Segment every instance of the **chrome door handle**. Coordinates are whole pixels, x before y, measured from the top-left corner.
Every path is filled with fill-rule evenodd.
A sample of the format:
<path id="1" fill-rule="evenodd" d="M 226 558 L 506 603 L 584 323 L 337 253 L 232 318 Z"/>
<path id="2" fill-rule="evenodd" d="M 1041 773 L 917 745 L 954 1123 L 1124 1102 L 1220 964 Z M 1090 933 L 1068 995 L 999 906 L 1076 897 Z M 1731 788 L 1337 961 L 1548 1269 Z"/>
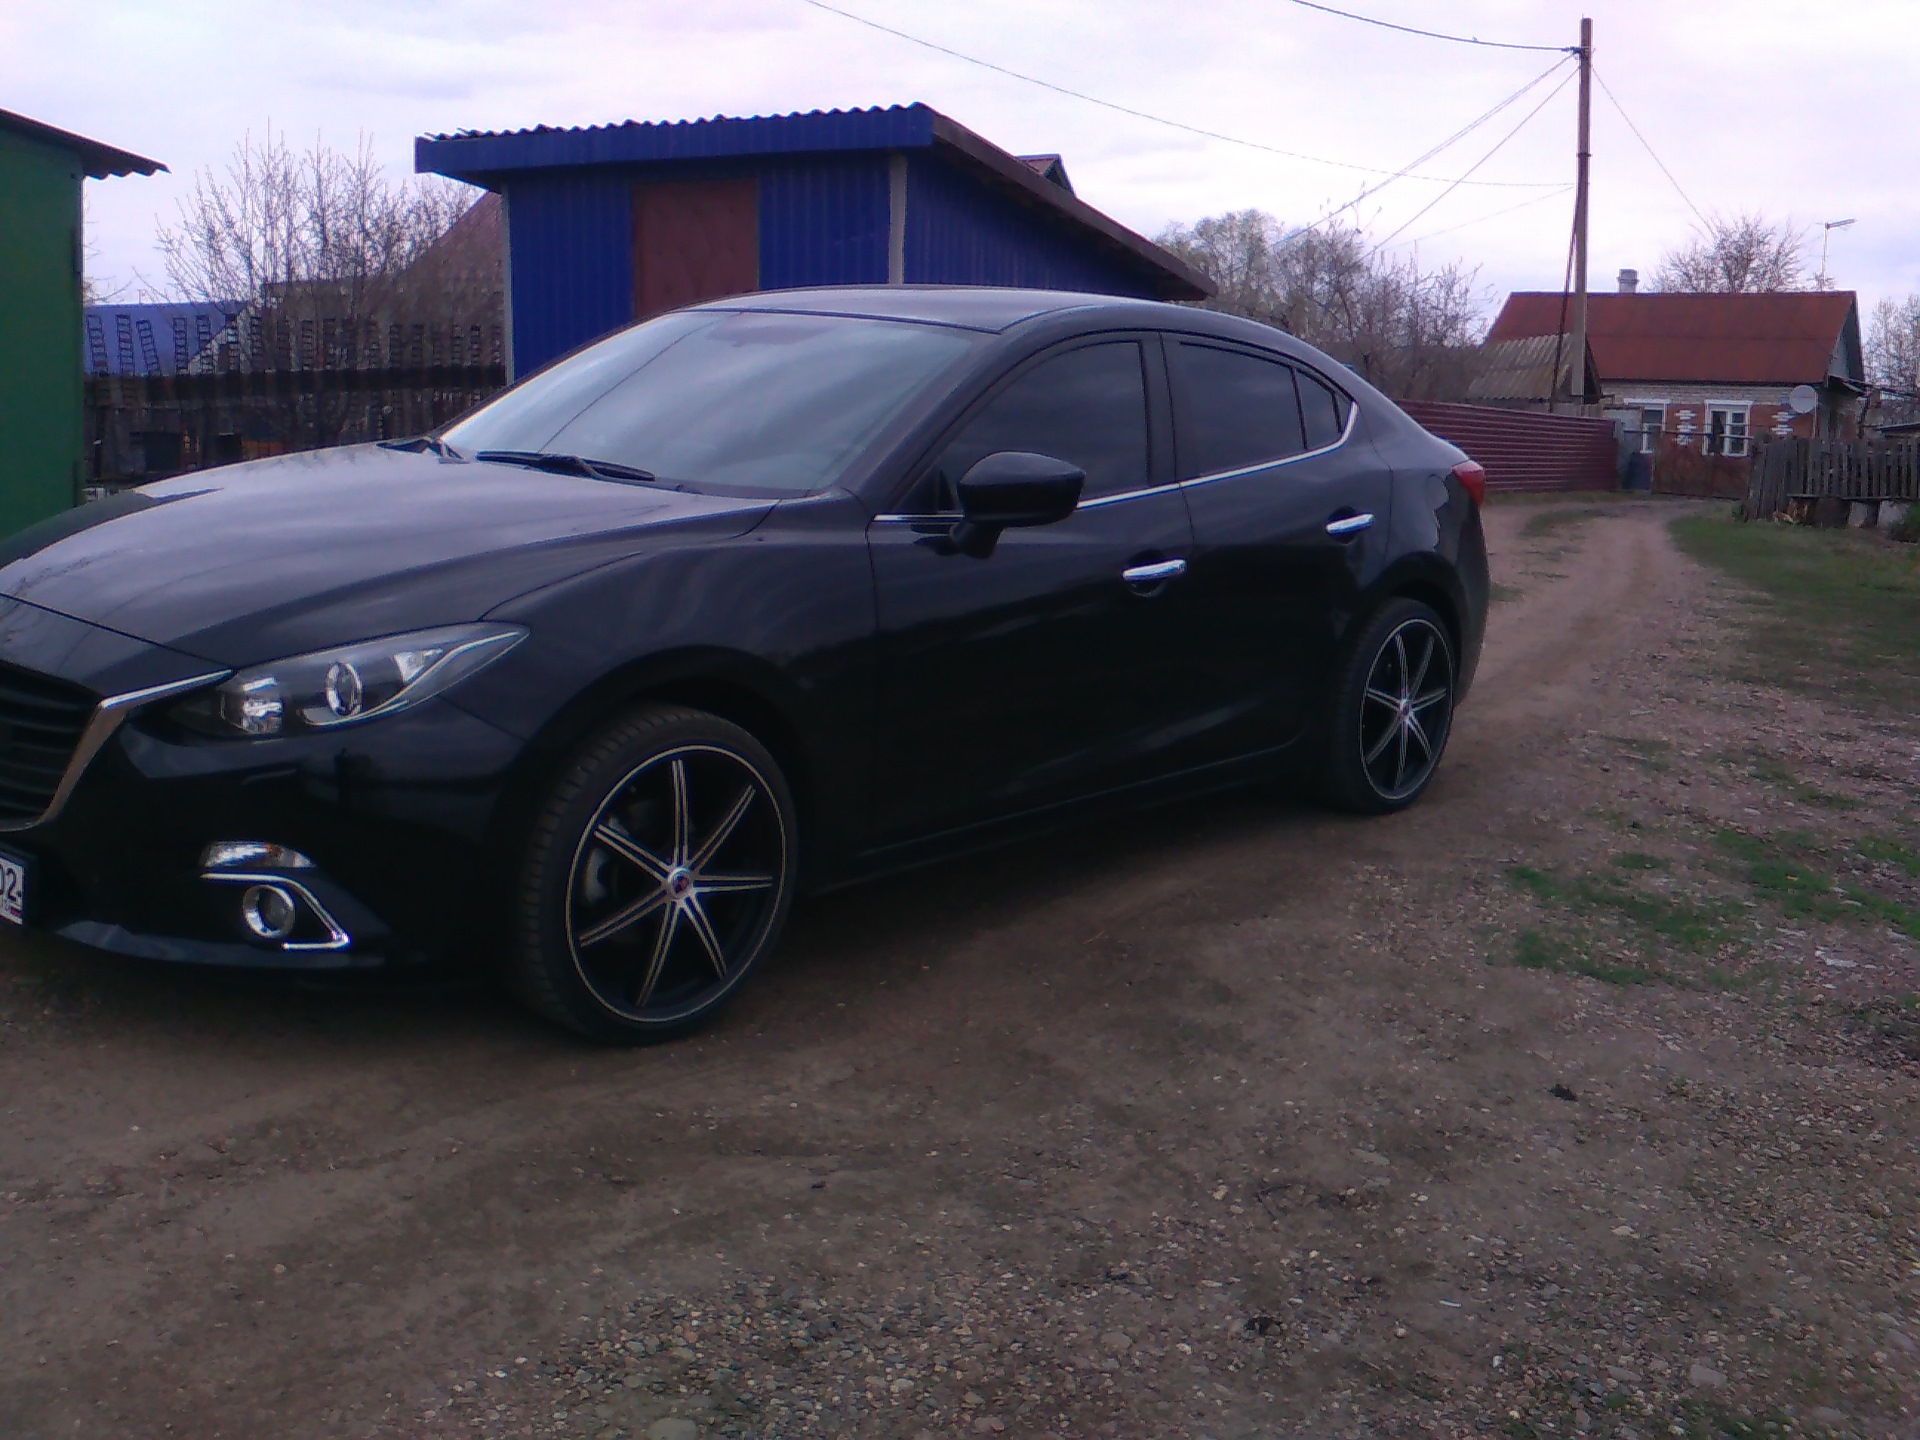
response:
<path id="1" fill-rule="evenodd" d="M 1183 575 L 1188 567 L 1185 559 L 1171 559 L 1163 561 L 1132 566 L 1122 571 L 1122 578 L 1128 585 L 1139 586 L 1151 585 Z"/>
<path id="2" fill-rule="evenodd" d="M 1372 525 L 1375 517 L 1370 513 L 1362 513 L 1328 521 L 1324 529 L 1329 536 L 1344 537 L 1359 533 Z"/>

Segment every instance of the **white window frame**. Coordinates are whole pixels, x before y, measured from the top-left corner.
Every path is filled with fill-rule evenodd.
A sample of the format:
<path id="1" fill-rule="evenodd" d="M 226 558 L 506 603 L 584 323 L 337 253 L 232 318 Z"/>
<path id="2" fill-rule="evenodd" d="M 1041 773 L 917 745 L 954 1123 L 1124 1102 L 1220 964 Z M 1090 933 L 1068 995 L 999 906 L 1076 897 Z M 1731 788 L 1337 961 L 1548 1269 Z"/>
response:
<path id="1" fill-rule="evenodd" d="M 1667 399 L 1625 397 L 1621 403 L 1639 413 L 1638 442 L 1640 453 L 1654 453 L 1657 435 L 1665 433 L 1667 416 L 1671 407 Z M 1650 433 L 1645 426 L 1647 412 L 1658 411 L 1660 415 L 1659 425 Z"/>
<path id="2" fill-rule="evenodd" d="M 1713 453 L 1714 415 L 1723 412 L 1728 418 L 1728 423 L 1722 427 L 1723 441 L 1730 442 L 1737 440 L 1738 449 L 1722 447 L 1717 453 L 1732 458 L 1746 458 L 1751 452 L 1752 436 L 1751 419 L 1753 402 L 1741 400 L 1707 400 L 1703 406 L 1703 423 L 1701 431 L 1702 453 Z M 1738 435 L 1734 435 L 1732 420 L 1737 416 L 1739 421 Z"/>

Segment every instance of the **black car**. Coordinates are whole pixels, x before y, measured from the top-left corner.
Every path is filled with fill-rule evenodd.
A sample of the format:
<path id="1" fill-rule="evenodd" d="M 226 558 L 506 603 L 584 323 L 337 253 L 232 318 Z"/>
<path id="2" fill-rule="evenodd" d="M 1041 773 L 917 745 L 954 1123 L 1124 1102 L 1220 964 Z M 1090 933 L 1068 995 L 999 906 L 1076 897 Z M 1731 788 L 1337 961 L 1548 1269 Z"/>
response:
<path id="1" fill-rule="evenodd" d="M 96 503 L 13 537 L 0 562 L 0 918 L 128 956 L 233 966 L 356 967 L 492 954 L 524 1000 L 552 1019 L 610 1041 L 664 1034 L 713 1013 L 774 943 L 794 898 L 1085 813 L 1303 770 L 1338 805 L 1383 813 L 1414 801 L 1434 774 L 1481 645 L 1488 593 L 1479 468 L 1329 358 L 1271 328 L 1207 311 L 1076 294 L 893 286 L 772 293 L 700 306 L 636 324 L 553 364 L 436 435 L 191 473 Z"/>

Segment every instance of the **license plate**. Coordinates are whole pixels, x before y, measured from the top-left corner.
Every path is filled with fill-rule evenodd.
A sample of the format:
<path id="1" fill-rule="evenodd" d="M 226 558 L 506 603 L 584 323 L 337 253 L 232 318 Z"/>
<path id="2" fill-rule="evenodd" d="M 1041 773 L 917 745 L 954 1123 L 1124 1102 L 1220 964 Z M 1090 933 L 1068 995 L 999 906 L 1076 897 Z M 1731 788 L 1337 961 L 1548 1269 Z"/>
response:
<path id="1" fill-rule="evenodd" d="M 0 921 L 23 926 L 26 901 L 27 877 L 26 865 L 18 860 L 0 853 Z"/>

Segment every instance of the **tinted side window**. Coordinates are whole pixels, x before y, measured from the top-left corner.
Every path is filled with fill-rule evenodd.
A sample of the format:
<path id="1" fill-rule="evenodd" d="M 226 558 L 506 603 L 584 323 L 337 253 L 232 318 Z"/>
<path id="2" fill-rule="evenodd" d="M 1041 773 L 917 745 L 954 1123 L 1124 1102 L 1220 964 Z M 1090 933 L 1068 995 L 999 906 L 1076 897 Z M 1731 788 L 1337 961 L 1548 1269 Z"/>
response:
<path id="1" fill-rule="evenodd" d="M 1296 375 L 1308 449 L 1315 450 L 1334 444 L 1344 431 L 1347 399 L 1316 377 L 1297 369 Z"/>
<path id="2" fill-rule="evenodd" d="M 1135 341 L 1099 343 L 1049 358 L 1023 373 L 971 418 L 943 453 L 937 467 L 935 508 L 956 509 L 954 483 L 980 458 L 999 451 L 1023 451 L 1047 455 L 1078 465 L 1088 475 L 1083 494 L 1090 497 L 1145 488 L 1149 482 L 1149 449 L 1145 382 L 1140 347 Z"/>
<path id="3" fill-rule="evenodd" d="M 1174 348 L 1181 405 L 1176 428 L 1181 478 L 1185 479 L 1257 465 L 1297 455 L 1304 448 L 1301 416 L 1291 366 L 1245 353 L 1182 342 Z"/>

